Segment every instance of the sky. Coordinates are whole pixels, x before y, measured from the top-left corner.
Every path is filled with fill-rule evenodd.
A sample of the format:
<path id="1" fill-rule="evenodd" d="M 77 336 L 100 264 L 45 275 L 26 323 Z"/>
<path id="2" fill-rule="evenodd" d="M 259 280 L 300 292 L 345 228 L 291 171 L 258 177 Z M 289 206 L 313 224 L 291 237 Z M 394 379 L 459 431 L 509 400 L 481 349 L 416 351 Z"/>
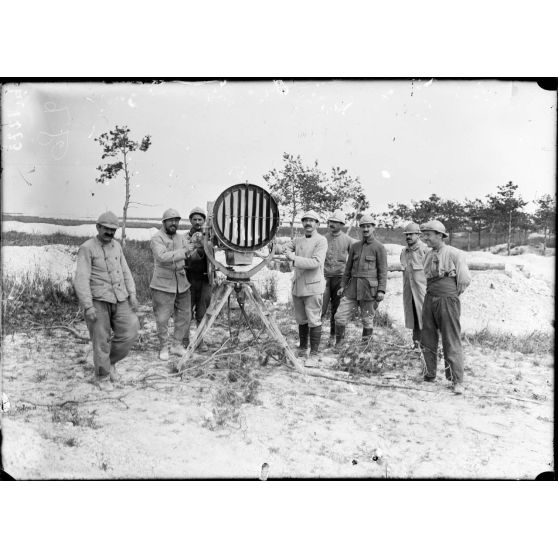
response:
<path id="1" fill-rule="evenodd" d="M 408 203 L 434 194 L 462 201 L 496 192 L 498 185 L 513 181 L 526 201 L 556 190 L 556 92 L 544 91 L 534 82 L 496 80 L 337 80 L 283 81 L 249 81 L 134 83 L 37 83 L 5 84 L 2 89 L 2 212 L 54 217 L 94 217 L 109 209 L 121 217 L 124 198 L 123 174 L 108 184 L 95 183 L 101 161 L 101 150 L 94 138 L 118 125 L 129 125 L 133 140 L 151 135 L 151 149 L 131 155 L 132 193 L 129 217 L 159 217 L 170 206 L 185 214 L 194 206 L 204 206 L 229 186 L 245 181 L 265 186 L 263 175 L 273 168 L 282 168 L 282 153 L 298 154 L 308 166 L 316 160 L 324 172 L 335 166 L 346 168 L 351 176 L 359 178 L 375 214 L 387 210 L 387 203 Z"/>

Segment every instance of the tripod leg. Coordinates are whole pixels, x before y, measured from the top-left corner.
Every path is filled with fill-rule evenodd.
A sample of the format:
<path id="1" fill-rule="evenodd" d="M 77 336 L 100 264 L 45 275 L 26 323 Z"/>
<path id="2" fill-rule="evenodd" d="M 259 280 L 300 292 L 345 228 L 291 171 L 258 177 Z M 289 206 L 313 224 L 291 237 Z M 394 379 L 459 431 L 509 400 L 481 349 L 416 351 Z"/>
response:
<path id="1" fill-rule="evenodd" d="M 247 295 L 254 303 L 257 312 L 268 330 L 272 336 L 283 348 L 287 356 L 298 372 L 305 374 L 307 372 L 297 359 L 277 325 L 273 318 L 265 309 L 265 304 L 254 285 L 252 282 L 249 283 L 251 290 L 246 289 Z"/>
<path id="2" fill-rule="evenodd" d="M 210 329 L 228 298 L 234 287 L 229 283 L 222 283 L 212 298 L 211 303 L 197 329 L 195 334 L 188 347 L 185 354 L 180 360 L 178 364 L 178 370 L 180 371 L 184 365 L 191 357 L 204 336 Z"/>
<path id="3" fill-rule="evenodd" d="M 257 341 L 258 339 L 251 325 L 247 314 L 245 310 L 245 302 L 240 295 L 240 293 L 237 293 L 237 300 L 242 314 L 255 340 Z M 247 296 L 249 296 L 248 292 L 249 292 L 247 286 L 243 284 L 242 286 L 242 290 L 246 291 Z"/>

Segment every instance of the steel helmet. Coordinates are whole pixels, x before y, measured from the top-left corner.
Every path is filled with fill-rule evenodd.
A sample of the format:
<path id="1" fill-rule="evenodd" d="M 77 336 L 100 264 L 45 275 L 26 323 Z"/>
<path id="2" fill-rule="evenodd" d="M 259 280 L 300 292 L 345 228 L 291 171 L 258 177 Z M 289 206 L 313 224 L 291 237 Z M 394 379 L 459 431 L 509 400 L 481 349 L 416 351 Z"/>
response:
<path id="1" fill-rule="evenodd" d="M 338 222 L 344 225 L 346 224 L 346 220 L 345 216 L 342 211 L 338 210 L 337 210 L 331 214 L 328 218 L 328 221 L 331 221 Z"/>
<path id="2" fill-rule="evenodd" d="M 170 208 L 163 213 L 162 220 L 163 221 L 170 219 L 181 219 L 181 217 L 178 211 L 174 209 Z"/>
<path id="3" fill-rule="evenodd" d="M 301 221 L 305 219 L 312 219 L 319 223 L 320 222 L 320 218 L 318 214 L 314 211 L 311 210 L 304 213 L 301 219 Z"/>
<path id="4" fill-rule="evenodd" d="M 428 231 L 432 231 L 436 232 L 441 233 L 444 238 L 450 236 L 446 231 L 445 227 L 440 221 L 436 220 L 432 220 L 420 226 L 421 232 Z"/>
<path id="5" fill-rule="evenodd" d="M 197 214 L 201 215 L 205 220 L 207 217 L 206 211 L 205 211 L 200 207 L 194 207 L 189 213 L 189 219 L 191 219 L 193 215 Z"/>
<path id="6" fill-rule="evenodd" d="M 366 224 L 373 225 L 371 226 L 376 226 L 376 224 L 375 220 L 373 216 L 368 214 L 369 215 L 363 215 L 360 220 L 359 222 L 359 226 Z"/>
<path id="7" fill-rule="evenodd" d="M 116 215 L 110 211 L 106 211 L 108 212 L 103 213 L 99 216 L 97 220 L 97 224 L 101 225 L 107 228 L 115 229 L 119 229 L 119 224 L 118 219 Z"/>
<path id="8" fill-rule="evenodd" d="M 414 234 L 412 233 L 420 234 L 420 227 L 417 223 L 411 222 L 407 224 L 407 225 L 404 229 L 403 233 L 406 234 Z"/>

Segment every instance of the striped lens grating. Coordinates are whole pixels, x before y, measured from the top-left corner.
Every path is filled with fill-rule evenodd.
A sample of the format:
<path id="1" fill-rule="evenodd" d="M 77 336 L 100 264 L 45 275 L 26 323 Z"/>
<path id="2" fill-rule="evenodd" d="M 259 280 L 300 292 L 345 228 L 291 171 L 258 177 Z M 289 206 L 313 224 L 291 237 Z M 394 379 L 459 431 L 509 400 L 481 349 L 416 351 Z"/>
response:
<path id="1" fill-rule="evenodd" d="M 217 199 L 213 208 L 213 226 L 219 240 L 231 249 L 243 252 L 256 250 L 268 244 L 275 236 L 279 223 L 279 213 L 277 204 L 269 192 L 258 186 L 251 184 L 239 184 L 226 189 Z"/>

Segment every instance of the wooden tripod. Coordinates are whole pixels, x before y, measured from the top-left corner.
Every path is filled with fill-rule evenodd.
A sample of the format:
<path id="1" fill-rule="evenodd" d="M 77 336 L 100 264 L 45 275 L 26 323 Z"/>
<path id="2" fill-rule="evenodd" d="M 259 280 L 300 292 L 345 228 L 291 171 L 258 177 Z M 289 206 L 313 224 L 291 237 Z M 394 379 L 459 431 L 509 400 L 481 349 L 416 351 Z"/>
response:
<path id="1" fill-rule="evenodd" d="M 257 290 L 255 284 L 250 280 L 225 280 L 217 289 L 212 298 L 210 305 L 198 327 L 194 336 L 190 342 L 185 354 L 178 363 L 178 370 L 181 371 L 183 367 L 192 356 L 194 352 L 212 326 L 232 292 L 234 291 L 242 313 L 247 318 L 244 308 L 244 300 L 248 299 L 254 304 L 255 308 L 271 337 L 277 341 L 284 350 L 287 357 L 299 372 L 305 373 L 305 369 L 297 359 L 280 330 Z"/>

